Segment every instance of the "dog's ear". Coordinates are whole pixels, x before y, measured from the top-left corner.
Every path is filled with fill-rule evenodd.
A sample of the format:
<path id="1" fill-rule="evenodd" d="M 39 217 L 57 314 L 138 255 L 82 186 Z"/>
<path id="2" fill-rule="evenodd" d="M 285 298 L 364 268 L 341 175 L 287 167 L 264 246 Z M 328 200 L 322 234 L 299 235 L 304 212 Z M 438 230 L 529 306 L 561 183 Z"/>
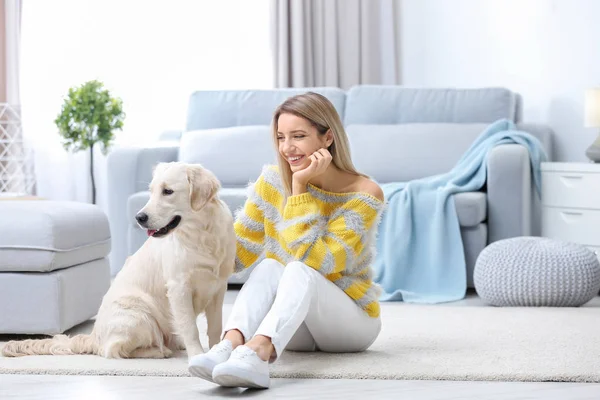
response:
<path id="1" fill-rule="evenodd" d="M 198 165 L 189 165 L 187 168 L 187 173 L 190 190 L 190 201 L 192 209 L 196 211 L 200 210 L 203 206 L 212 200 L 218 192 L 220 188 L 220 182 L 213 173 Z"/>

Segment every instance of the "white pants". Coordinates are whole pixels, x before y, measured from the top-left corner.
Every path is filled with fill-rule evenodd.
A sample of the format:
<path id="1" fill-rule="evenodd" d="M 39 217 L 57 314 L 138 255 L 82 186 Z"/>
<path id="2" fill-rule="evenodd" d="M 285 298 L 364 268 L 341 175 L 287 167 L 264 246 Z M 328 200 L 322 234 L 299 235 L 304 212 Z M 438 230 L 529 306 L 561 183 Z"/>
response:
<path id="1" fill-rule="evenodd" d="M 238 295 L 229 318 L 224 328 L 224 332 L 234 329 L 240 330 L 246 342 L 256 335 L 263 335 L 271 338 L 275 353 L 270 361 L 274 362 L 284 349 L 299 351 L 350 352 L 357 352 L 365 350 L 375 341 L 381 329 L 381 320 L 370 316 L 355 303 L 353 299 L 317 271 L 300 262 L 293 262 L 285 266 L 273 259 L 266 259 L 255 267 Z"/>

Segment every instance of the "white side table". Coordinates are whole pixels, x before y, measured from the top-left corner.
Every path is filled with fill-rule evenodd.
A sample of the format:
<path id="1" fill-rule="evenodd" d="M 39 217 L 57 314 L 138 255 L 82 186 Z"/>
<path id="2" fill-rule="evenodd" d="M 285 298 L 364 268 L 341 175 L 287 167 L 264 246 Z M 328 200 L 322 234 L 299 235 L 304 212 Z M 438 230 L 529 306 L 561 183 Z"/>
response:
<path id="1" fill-rule="evenodd" d="M 586 163 L 554 162 L 547 162 L 541 164 L 542 178 L 542 193 L 541 197 L 542 207 L 542 236 L 560 240 L 574 242 L 585 246 L 596 252 L 600 259 L 600 164 Z"/>

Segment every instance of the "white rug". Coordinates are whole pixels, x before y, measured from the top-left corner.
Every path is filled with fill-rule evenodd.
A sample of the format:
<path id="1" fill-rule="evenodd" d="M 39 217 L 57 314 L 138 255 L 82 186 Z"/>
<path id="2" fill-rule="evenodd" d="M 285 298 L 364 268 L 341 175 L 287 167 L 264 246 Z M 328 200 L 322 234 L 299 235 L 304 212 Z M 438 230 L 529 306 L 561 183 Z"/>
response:
<path id="1" fill-rule="evenodd" d="M 336 354 L 287 352 L 272 368 L 272 377 L 301 378 L 471 380 L 507 381 L 561 381 L 600 382 L 600 309 L 597 305 L 579 308 L 503 308 L 456 306 L 422 306 L 399 303 L 384 303 L 382 313 L 383 329 L 379 338 L 369 351 L 357 354 Z M 188 376 L 186 357 L 181 355 L 177 358 L 162 360 L 108 360 L 94 356 L 35 356 L 16 358 L 0 358 L 0 373 L 11 374 L 126 375 Z"/>

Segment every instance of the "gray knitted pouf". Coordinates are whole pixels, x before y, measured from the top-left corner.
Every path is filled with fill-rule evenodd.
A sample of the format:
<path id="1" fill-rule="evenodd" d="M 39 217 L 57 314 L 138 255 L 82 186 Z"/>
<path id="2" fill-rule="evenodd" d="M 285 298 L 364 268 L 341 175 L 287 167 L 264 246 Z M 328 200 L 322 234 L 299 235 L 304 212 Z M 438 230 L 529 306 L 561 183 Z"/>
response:
<path id="1" fill-rule="evenodd" d="M 578 244 L 539 237 L 516 237 L 495 242 L 487 246 L 479 255 L 474 270 L 474 282 L 477 293 L 487 304 L 497 306 L 533 306 L 574 307 L 584 305 L 600 292 L 600 263 L 594 252 Z"/>

